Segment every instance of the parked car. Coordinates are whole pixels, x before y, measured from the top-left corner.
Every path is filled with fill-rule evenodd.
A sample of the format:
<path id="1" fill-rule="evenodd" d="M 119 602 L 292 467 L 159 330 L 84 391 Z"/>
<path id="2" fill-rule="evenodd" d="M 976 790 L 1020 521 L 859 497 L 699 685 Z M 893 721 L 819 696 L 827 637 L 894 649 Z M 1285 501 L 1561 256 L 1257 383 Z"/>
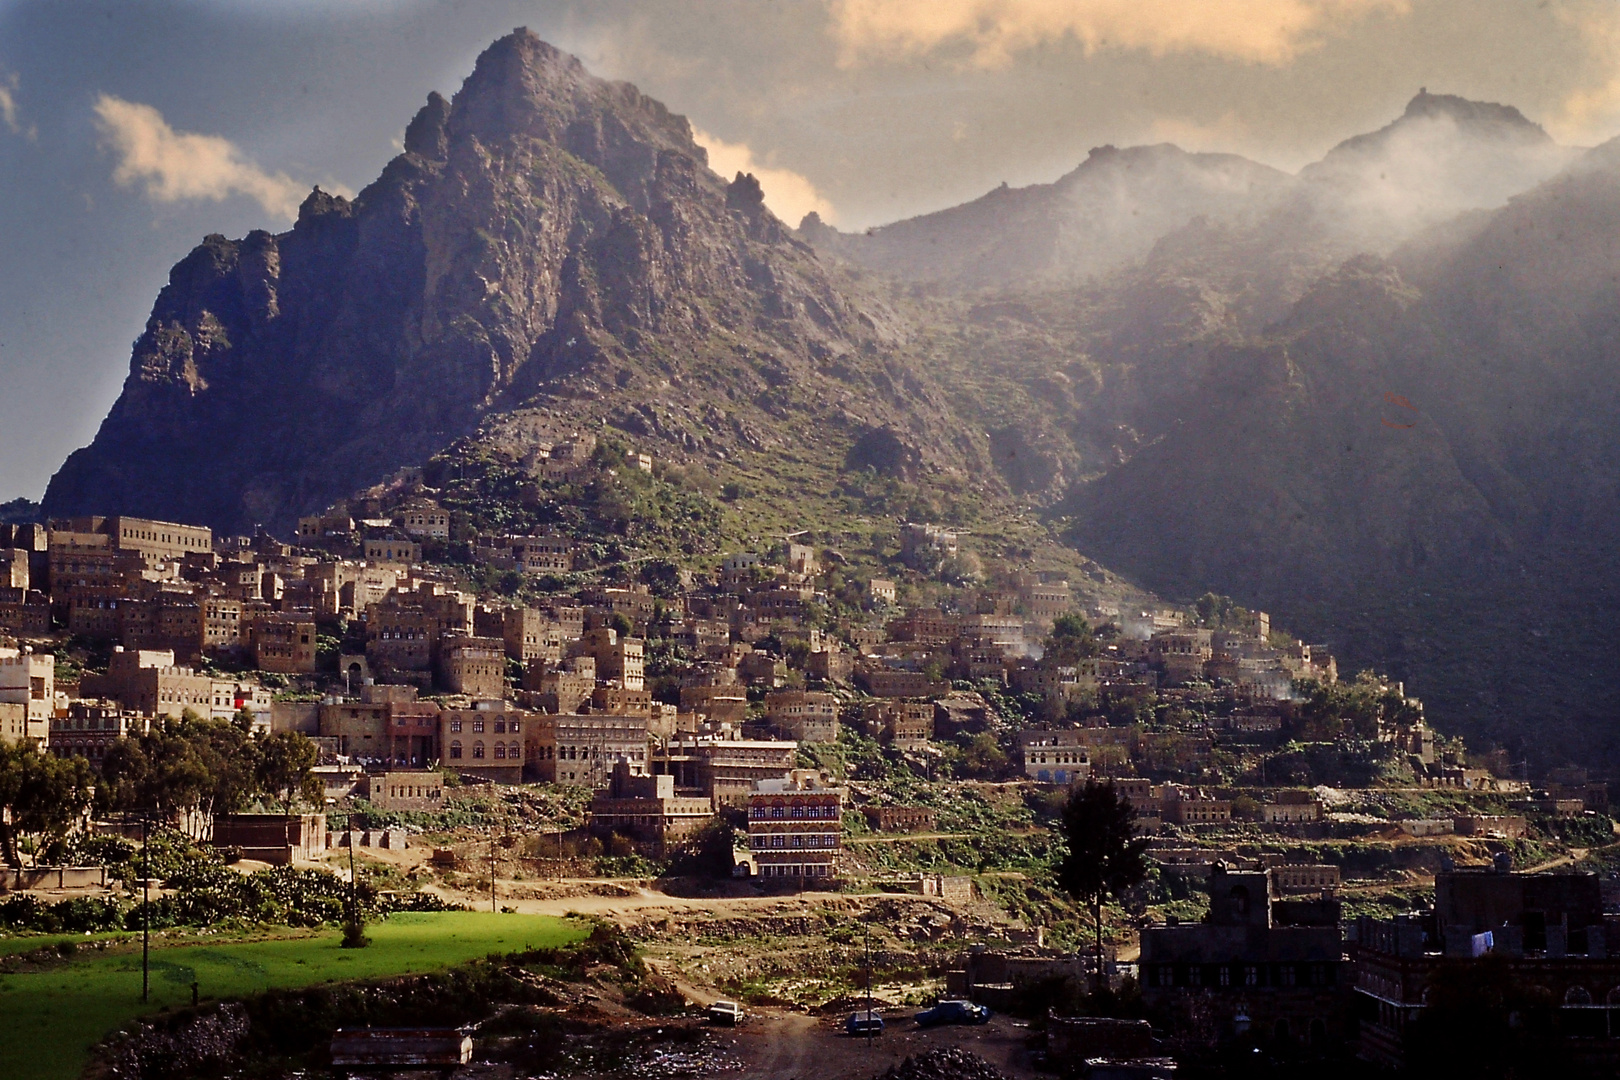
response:
<path id="1" fill-rule="evenodd" d="M 864 1010 L 850 1014 L 846 1022 L 846 1033 L 850 1035 L 866 1035 L 882 1033 L 885 1027 L 884 1020 L 878 1012 Z"/>
<path id="2" fill-rule="evenodd" d="M 710 1023 L 727 1026 L 735 1026 L 742 1021 L 744 1014 L 742 1008 L 738 1003 L 726 1001 L 716 1001 L 707 1008 L 707 1016 Z"/>
<path id="3" fill-rule="evenodd" d="M 919 1026 L 928 1027 L 947 1024 L 982 1024 L 988 1021 L 992 1014 L 987 1007 L 964 1000 L 941 1000 L 935 1005 L 916 1014 L 915 1021 Z"/>

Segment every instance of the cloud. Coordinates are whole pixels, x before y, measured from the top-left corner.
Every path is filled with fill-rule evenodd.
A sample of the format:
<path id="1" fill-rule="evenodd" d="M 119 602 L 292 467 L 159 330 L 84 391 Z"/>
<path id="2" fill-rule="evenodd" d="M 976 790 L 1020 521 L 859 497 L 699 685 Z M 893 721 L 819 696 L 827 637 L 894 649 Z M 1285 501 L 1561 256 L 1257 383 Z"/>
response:
<path id="1" fill-rule="evenodd" d="M 245 158 L 237 147 L 223 137 L 175 131 L 155 107 L 101 94 L 94 107 L 104 147 L 118 156 L 112 179 L 123 187 L 143 183 L 147 198 L 164 204 L 191 199 L 222 200 L 231 195 L 246 195 L 271 214 L 292 220 L 307 188 L 282 173 L 269 174 Z"/>
<path id="2" fill-rule="evenodd" d="M 1554 10 L 1560 22 L 1574 29 L 1586 47 L 1596 78 L 1592 84 L 1578 87 L 1565 97 L 1559 113 L 1550 119 L 1547 126 L 1559 140 L 1578 143 L 1600 141 L 1611 136 L 1620 117 L 1620 14 L 1612 4 L 1596 5 L 1576 1 L 1559 4 Z"/>
<path id="3" fill-rule="evenodd" d="M 1300 53 L 1316 48 L 1336 24 L 1378 13 L 1406 14 L 1410 0 L 827 0 L 843 63 L 928 54 L 940 49 L 966 50 L 969 65 L 988 68 L 1006 66 L 1016 53 L 1047 44 L 1076 40 L 1088 53 L 1107 48 L 1140 51 L 1156 56 L 1178 53 L 1201 53 L 1232 60 L 1271 65 L 1286 64 Z"/>
<path id="4" fill-rule="evenodd" d="M 14 73 L 6 77 L 0 78 L 0 123 L 12 134 L 21 135 L 30 140 L 37 138 L 37 128 L 32 125 L 24 125 L 21 118 L 21 113 L 16 101 L 15 94 L 19 84 L 19 77 Z"/>
<path id="5" fill-rule="evenodd" d="M 740 172 L 753 174 L 760 182 L 766 205 L 778 218 L 795 227 L 805 214 L 814 211 L 828 224 L 837 222 L 836 213 L 831 203 L 817 191 L 811 181 L 799 173 L 762 164 L 746 144 L 728 142 L 694 128 L 694 140 L 707 151 L 711 168 L 721 176 L 729 178 Z"/>

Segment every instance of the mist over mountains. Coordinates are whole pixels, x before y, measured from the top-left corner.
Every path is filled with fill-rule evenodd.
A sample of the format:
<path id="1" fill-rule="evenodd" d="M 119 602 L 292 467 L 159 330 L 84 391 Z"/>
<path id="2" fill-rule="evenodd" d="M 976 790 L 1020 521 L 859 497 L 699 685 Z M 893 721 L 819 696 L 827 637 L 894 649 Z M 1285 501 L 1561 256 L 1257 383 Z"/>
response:
<path id="1" fill-rule="evenodd" d="M 809 218 L 791 230 L 767 211 L 754 180 L 713 175 L 684 118 L 520 31 L 492 45 L 452 100 L 434 95 L 408 128 L 404 151 L 354 201 L 313 193 L 289 233 L 209 238 L 175 268 L 135 349 L 124 391 L 93 443 L 66 461 L 44 498 L 47 514 L 131 512 L 237 530 L 286 524 L 462 440 L 523 441 L 609 424 L 666 458 L 723 479 L 750 456 L 803 452 L 805 490 L 823 496 L 858 473 L 917 484 L 944 517 L 967 496 L 1008 513 L 1032 508 L 1078 550 L 1172 598 L 1220 591 L 1335 649 L 1344 669 L 1376 664 L 1406 678 L 1440 720 L 1479 739 L 1614 755 L 1617 696 L 1599 659 L 1616 621 L 1620 373 L 1620 148 L 1562 148 L 1515 109 L 1422 92 L 1384 129 L 1349 138 L 1295 176 L 1229 154 L 1189 153 L 1169 145 L 1098 149 L 1053 184 L 997 189 L 967 204 L 854 235 Z"/>

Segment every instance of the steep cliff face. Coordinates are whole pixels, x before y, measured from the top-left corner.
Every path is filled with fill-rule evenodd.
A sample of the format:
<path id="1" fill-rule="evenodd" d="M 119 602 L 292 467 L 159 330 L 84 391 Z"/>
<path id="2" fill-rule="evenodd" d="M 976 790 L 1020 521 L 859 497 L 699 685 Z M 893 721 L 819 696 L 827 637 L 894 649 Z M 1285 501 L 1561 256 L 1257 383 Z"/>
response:
<path id="1" fill-rule="evenodd" d="M 49 485 L 46 513 L 119 511 L 206 522 L 224 530 L 278 522 L 335 500 L 476 430 L 482 418 L 530 400 L 565 401 L 576 422 L 598 422 L 620 397 L 645 395 L 649 387 L 750 402 L 770 387 L 831 378 L 840 385 L 823 400 L 871 390 L 868 375 L 881 378 L 866 419 L 915 426 L 929 422 L 930 390 L 910 395 L 883 372 L 893 339 L 839 291 L 809 251 L 766 210 L 752 177 L 727 182 L 710 172 L 685 120 L 626 84 L 605 82 L 525 30 L 491 45 L 452 102 L 434 94 L 407 128 L 405 150 L 352 202 L 315 190 L 287 234 L 253 233 L 239 242 L 212 235 L 174 269 L 135 348 L 125 389 L 92 444 L 72 455 Z"/>

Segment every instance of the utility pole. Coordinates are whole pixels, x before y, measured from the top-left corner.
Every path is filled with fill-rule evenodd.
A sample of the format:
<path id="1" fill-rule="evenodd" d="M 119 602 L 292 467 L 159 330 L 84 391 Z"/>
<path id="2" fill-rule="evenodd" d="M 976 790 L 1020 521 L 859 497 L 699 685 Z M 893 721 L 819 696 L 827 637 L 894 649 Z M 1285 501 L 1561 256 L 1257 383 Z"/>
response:
<path id="1" fill-rule="evenodd" d="M 351 924 L 358 926 L 359 921 L 355 851 L 356 843 L 354 814 L 350 814 L 348 836 L 349 858 L 351 874 L 350 907 L 350 916 Z"/>
<path id="2" fill-rule="evenodd" d="M 868 1046 L 870 1047 L 873 1034 L 872 1011 L 872 977 L 871 954 L 870 924 L 865 925 L 865 972 L 866 994 L 866 1012 L 864 1017 Z"/>
<path id="3" fill-rule="evenodd" d="M 143 909 L 142 988 L 142 1003 L 147 1004 L 149 995 L 149 947 L 150 915 L 150 856 L 148 840 L 148 815 L 143 811 L 141 815 L 143 867 Z"/>

